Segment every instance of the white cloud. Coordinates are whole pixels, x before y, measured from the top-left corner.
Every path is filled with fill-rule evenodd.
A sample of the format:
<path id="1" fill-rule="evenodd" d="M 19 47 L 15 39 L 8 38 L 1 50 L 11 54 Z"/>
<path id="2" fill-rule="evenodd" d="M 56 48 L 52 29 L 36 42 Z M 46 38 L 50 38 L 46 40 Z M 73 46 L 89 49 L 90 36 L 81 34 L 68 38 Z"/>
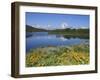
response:
<path id="1" fill-rule="evenodd" d="M 61 28 L 63 29 L 68 28 L 68 23 L 64 22 L 61 24 Z"/>
<path id="2" fill-rule="evenodd" d="M 80 27 L 80 29 L 87 29 L 89 27 L 87 27 L 83 26 L 85 27 Z"/>
<path id="3" fill-rule="evenodd" d="M 48 24 L 46 28 L 47 30 L 48 28 L 48 30 L 52 28 L 52 26 Z"/>

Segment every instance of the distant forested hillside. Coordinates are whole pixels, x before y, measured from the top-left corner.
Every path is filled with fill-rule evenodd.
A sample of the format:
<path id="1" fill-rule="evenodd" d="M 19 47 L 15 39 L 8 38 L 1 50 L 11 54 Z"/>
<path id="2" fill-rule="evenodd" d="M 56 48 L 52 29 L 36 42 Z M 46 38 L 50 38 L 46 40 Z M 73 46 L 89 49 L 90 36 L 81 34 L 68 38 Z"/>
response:
<path id="1" fill-rule="evenodd" d="M 84 29 L 78 28 L 80 29 L 70 29 L 72 28 L 61 29 L 49 30 L 37 28 L 27 25 L 26 26 L 26 32 L 44 32 L 44 31 L 49 33 L 50 34 L 59 34 L 73 36 L 84 36 L 89 37 L 89 29 L 87 28 L 88 29 Z"/>
<path id="2" fill-rule="evenodd" d="M 58 29 L 50 31 L 50 33 L 59 34 L 75 34 L 73 35 L 78 34 L 76 35 L 80 34 L 78 35 L 83 34 L 89 35 L 89 29 L 73 29 L 67 28 L 65 29 Z"/>
<path id="3" fill-rule="evenodd" d="M 38 32 L 45 31 L 47 30 L 37 28 L 27 25 L 26 26 L 26 32 Z"/>

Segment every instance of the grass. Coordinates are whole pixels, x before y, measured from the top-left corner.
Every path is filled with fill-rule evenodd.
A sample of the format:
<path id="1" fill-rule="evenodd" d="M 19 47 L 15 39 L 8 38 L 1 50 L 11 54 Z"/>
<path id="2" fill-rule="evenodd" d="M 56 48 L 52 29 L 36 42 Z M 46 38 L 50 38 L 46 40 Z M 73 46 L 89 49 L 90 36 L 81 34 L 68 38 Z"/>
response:
<path id="1" fill-rule="evenodd" d="M 26 67 L 33 67 L 48 66 L 54 66 L 69 65 L 78 65 L 85 64 L 89 64 L 89 45 L 87 44 L 81 44 L 79 45 L 70 46 L 66 46 L 50 47 L 51 46 L 47 47 L 39 48 L 30 50 L 26 55 Z"/>

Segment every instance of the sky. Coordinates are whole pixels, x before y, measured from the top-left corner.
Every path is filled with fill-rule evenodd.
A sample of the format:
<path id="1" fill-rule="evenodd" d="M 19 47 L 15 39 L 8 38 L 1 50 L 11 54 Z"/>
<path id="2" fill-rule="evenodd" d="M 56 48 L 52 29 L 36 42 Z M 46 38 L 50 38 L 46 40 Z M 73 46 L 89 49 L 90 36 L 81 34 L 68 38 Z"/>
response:
<path id="1" fill-rule="evenodd" d="M 89 20 L 90 16 L 88 15 L 83 15 L 69 14 L 59 14 L 55 13 L 57 14 L 53 13 L 38 13 L 30 12 L 26 12 L 25 17 L 26 15 L 26 25 L 34 26 L 36 28 L 48 29 L 48 30 L 52 29 L 50 30 L 54 29 L 58 29 L 73 28 L 89 28 L 89 26 L 90 18 Z"/>

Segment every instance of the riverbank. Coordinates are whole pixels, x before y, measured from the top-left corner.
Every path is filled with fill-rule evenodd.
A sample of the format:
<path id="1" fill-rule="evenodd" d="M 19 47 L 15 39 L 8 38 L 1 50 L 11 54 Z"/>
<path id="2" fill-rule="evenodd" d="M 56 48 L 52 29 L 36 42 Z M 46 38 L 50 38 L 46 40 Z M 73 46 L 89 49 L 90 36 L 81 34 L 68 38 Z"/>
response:
<path id="1" fill-rule="evenodd" d="M 89 64 L 89 45 L 87 44 L 79 44 L 81 45 L 66 46 L 62 46 L 54 47 L 52 46 L 40 48 L 30 50 L 26 55 L 26 67 L 33 67 L 48 66 L 53 66 L 68 65 L 78 65 L 85 64 Z"/>

